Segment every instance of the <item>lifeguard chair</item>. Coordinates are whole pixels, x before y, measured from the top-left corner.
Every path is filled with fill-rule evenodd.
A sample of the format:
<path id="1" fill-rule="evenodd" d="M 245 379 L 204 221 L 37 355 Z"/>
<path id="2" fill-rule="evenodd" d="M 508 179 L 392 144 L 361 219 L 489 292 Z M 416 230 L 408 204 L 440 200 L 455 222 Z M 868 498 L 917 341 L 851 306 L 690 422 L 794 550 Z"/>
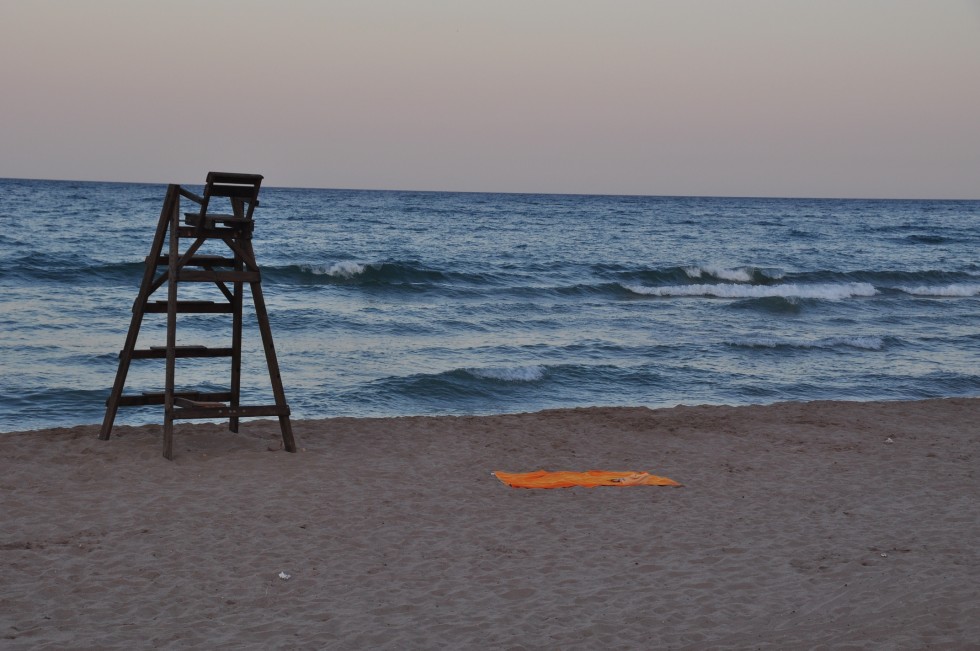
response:
<path id="1" fill-rule="evenodd" d="M 169 185 L 145 269 L 126 340 L 119 356 L 119 365 L 100 433 L 100 439 L 108 441 L 119 406 L 164 405 L 163 457 L 173 459 L 173 423 L 179 419 L 229 419 L 229 430 L 238 432 L 240 417 L 278 416 L 283 446 L 288 452 L 295 452 L 296 448 L 261 285 L 261 276 L 252 245 L 253 217 L 263 176 L 255 174 L 208 172 L 202 197 L 174 184 Z M 244 284 L 250 288 L 271 382 L 274 404 L 244 406 L 240 404 Z M 231 358 L 229 389 L 221 392 L 177 391 L 176 386 L 176 360 L 185 358 Z M 176 346 L 177 315 L 222 313 L 231 315 L 231 341 L 229 347 Z M 123 395 L 130 362 L 137 359 L 166 359 L 165 391 Z M 144 314 L 167 314 L 166 345 L 137 349 L 136 345 Z M 210 283 L 218 288 L 217 300 L 179 300 L 179 287 L 185 283 Z M 196 252 L 207 242 L 222 242 L 230 250 L 222 255 L 201 255 Z M 229 214 L 210 213 L 215 198 L 228 198 Z M 198 205 L 196 210 L 181 215 L 181 196 Z M 167 300 L 151 300 L 152 295 L 166 283 Z M 191 242 L 182 251 L 181 240 Z"/>

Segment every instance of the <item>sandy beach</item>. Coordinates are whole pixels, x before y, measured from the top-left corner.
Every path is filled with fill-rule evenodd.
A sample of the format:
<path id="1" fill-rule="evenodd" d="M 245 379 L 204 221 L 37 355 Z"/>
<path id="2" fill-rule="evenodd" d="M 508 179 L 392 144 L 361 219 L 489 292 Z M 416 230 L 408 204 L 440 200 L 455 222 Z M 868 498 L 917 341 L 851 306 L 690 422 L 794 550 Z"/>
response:
<path id="1" fill-rule="evenodd" d="M 259 649 L 704 649 L 789 648 L 980 649 L 980 483 L 977 476 L 980 398 L 909 402 L 815 402 L 743 407 L 594 408 L 482 417 L 421 417 L 295 421 L 298 454 L 274 450 L 279 429 L 271 422 L 249 422 L 238 435 L 212 424 L 179 425 L 173 463 L 161 458 L 160 426 L 117 427 L 110 442 L 97 440 L 97 425 L 0 435 L 0 649 L 254 648 Z M 490 472 L 539 470 L 634 470 L 671 477 L 684 486 L 515 490 L 494 479 Z"/>

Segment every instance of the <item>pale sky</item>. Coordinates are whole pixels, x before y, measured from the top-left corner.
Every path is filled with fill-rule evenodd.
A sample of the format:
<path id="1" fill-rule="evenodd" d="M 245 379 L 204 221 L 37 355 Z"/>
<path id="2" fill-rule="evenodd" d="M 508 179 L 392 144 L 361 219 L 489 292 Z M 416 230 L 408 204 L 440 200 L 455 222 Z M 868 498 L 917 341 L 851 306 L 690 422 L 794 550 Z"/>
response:
<path id="1" fill-rule="evenodd" d="M 209 169 L 263 173 L 267 185 L 346 188 L 674 195 L 840 197 L 980 198 L 980 0 L 91 0 L 0 0 L 0 177 L 200 183 Z"/>

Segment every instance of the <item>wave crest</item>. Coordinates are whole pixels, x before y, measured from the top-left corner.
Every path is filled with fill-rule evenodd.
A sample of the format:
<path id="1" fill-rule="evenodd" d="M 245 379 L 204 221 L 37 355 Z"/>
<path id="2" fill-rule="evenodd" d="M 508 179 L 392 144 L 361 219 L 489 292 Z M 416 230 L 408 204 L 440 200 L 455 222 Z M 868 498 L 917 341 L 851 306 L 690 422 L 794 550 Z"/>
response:
<path id="1" fill-rule="evenodd" d="M 351 261 L 340 261 L 329 266 L 323 265 L 301 265 L 300 270 L 317 275 L 324 275 L 336 278 L 350 279 L 358 275 L 362 275 L 369 266 Z"/>
<path id="2" fill-rule="evenodd" d="M 701 296 L 720 298 L 787 298 L 837 300 L 854 297 L 865 297 L 877 295 L 877 290 L 870 283 L 846 283 L 842 284 L 819 284 L 805 285 L 797 284 L 763 285 L 711 284 L 701 284 L 674 286 L 650 287 L 639 285 L 621 285 L 626 289 L 636 294 L 648 296 L 670 297 Z"/>
<path id="3" fill-rule="evenodd" d="M 904 292 L 915 296 L 934 297 L 969 297 L 980 296 L 980 284 L 966 283 L 958 283 L 944 286 L 912 286 L 898 287 L 898 289 Z"/>
<path id="4" fill-rule="evenodd" d="M 492 380 L 508 382 L 533 382 L 542 380 L 545 376 L 546 368 L 540 365 L 529 365 L 527 366 L 506 367 L 472 368 L 464 369 L 467 374 L 479 379 Z"/>
<path id="5" fill-rule="evenodd" d="M 744 283 L 763 282 L 770 280 L 777 280 L 783 277 L 782 273 L 768 271 L 753 267 L 746 267 L 728 268 L 713 266 L 692 266 L 683 268 L 685 273 L 690 279 L 698 279 L 704 277 L 714 278 L 727 281 Z"/>

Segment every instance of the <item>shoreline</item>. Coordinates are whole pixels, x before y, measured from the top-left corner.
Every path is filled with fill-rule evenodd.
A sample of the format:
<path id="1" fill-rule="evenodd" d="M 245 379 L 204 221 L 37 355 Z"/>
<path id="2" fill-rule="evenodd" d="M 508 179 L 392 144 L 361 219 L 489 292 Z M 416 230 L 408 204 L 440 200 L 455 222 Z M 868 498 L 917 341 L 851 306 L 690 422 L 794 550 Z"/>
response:
<path id="1" fill-rule="evenodd" d="M 418 416 L 292 421 L 300 453 L 269 452 L 279 438 L 276 421 L 247 421 L 236 436 L 217 424 L 177 424 L 174 462 L 161 458 L 161 425 L 117 426 L 110 441 L 97 440 L 98 424 L 0 434 L 0 635 L 4 648 L 244 648 L 587 648 L 612 644 L 632 648 L 787 648 L 813 645 L 965 648 L 980 638 L 980 551 L 980 485 L 976 470 L 980 397 L 912 401 L 858 402 L 821 401 L 742 406 L 596 407 L 489 416 Z M 684 484 L 682 488 L 643 486 L 538 490 L 508 488 L 489 474 L 540 470 L 628 470 L 663 475 Z"/>
<path id="2" fill-rule="evenodd" d="M 385 415 L 347 415 L 301 418 L 291 417 L 291 423 L 321 423 L 333 421 L 388 421 L 418 418 L 441 419 L 468 418 L 489 418 L 523 416 L 567 412 L 578 412 L 594 410 L 644 410 L 654 412 L 668 411 L 674 409 L 735 409 L 768 408 L 792 405 L 809 405 L 830 404 L 851 405 L 855 404 L 866 405 L 913 404 L 950 400 L 980 401 L 980 395 L 974 396 L 953 395 L 949 396 L 921 398 L 882 398 L 849 400 L 834 398 L 810 400 L 788 400 L 754 403 L 680 403 L 663 406 L 633 405 L 595 405 L 556 407 L 549 407 L 528 411 L 509 411 L 486 413 L 433 413 Z M 83 429 L 95 428 L 96 438 L 101 422 L 92 422 L 67 425 L 49 425 L 17 430 L 0 430 L 0 436 L 40 434 L 55 432 L 72 432 Z M 160 406 L 159 419 L 152 422 L 133 424 L 119 423 L 119 417 L 111 432 L 114 439 L 117 429 L 140 430 L 163 426 L 163 412 Z M 181 420 L 175 421 L 176 432 L 185 427 L 220 425 L 227 420 Z M 274 420 L 266 418 L 241 418 L 242 425 L 252 423 L 253 427 L 268 424 L 277 427 Z M 125 408 L 121 408 L 119 414 L 125 414 Z"/>

